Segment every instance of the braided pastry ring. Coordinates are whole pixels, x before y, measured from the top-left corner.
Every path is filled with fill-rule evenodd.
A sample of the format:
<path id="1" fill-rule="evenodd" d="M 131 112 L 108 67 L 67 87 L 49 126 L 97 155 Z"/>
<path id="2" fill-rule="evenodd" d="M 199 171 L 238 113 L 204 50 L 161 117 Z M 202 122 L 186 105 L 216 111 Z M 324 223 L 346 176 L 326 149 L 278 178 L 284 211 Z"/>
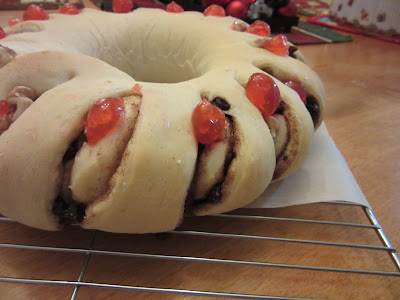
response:
<path id="1" fill-rule="evenodd" d="M 116 15 L 87 9 L 77 16 L 52 15 L 49 21 L 30 21 L 8 28 L 9 36 L 2 41 L 3 50 L 15 57 L 0 70 L 0 99 L 7 99 L 15 94 L 15 89 L 29 91 L 18 97 L 31 99 L 33 103 L 0 135 L 0 213 L 30 226 L 50 230 L 60 229 L 64 224 L 75 222 L 84 227 L 116 232 L 141 233 L 168 231 L 179 225 L 184 213 L 198 215 L 214 214 L 235 209 L 251 202 L 265 190 L 272 179 L 280 179 L 292 173 L 300 166 L 306 155 L 314 128 L 310 115 L 296 93 L 275 78 L 285 107 L 283 115 L 287 129 L 283 150 L 277 157 L 270 129 L 259 112 L 246 97 L 244 87 L 250 75 L 263 69 L 273 70 L 277 75 L 302 79 L 313 98 L 322 99 L 319 105 L 323 109 L 323 89 L 317 76 L 302 61 L 287 57 L 280 57 L 253 46 L 259 37 L 230 29 L 234 18 L 204 17 L 199 13 L 190 12 L 174 15 L 158 10 L 140 9 L 128 15 Z M 91 107 L 99 100 L 108 97 L 122 97 L 125 105 L 125 117 L 116 130 L 94 146 L 81 142 L 71 158 L 68 154 L 72 145 L 82 137 L 83 123 Z M 200 153 L 191 122 L 191 115 L 202 98 L 210 100 L 219 98 L 230 104 L 225 113 L 230 133 L 224 139 Z M 132 89 L 138 82 L 141 87 L 141 96 Z M 215 197 L 210 200 L 210 187 Z M 191 28 L 179 26 L 183 22 Z M 82 24 L 87 30 L 81 32 Z M 122 28 L 122 33 L 115 28 Z"/>

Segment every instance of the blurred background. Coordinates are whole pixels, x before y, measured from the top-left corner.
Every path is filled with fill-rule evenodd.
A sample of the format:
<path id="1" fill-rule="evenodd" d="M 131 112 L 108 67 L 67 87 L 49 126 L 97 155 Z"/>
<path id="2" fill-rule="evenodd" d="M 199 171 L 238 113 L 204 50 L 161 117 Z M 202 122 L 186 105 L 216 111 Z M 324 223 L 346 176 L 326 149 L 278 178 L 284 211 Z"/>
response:
<path id="1" fill-rule="evenodd" d="M 348 34 L 340 34 L 344 32 L 361 34 L 396 43 L 400 43 L 400 1 L 395 0 L 271 0 L 175 0 L 184 10 L 203 11 L 210 5 L 215 4 L 223 7 L 227 15 L 239 18 L 251 24 L 256 20 L 263 20 L 269 24 L 273 33 L 284 33 L 293 44 L 308 44 L 342 42 L 349 42 L 353 40 Z M 112 4 L 113 0 L 0 0 L 0 10 L 24 10 L 31 4 L 37 4 L 48 10 L 55 10 L 67 3 L 73 4 L 79 9 L 84 7 L 89 2 L 105 11 L 113 11 Z M 171 0 L 128 0 L 133 2 L 132 10 L 142 7 L 148 7 L 164 9 Z"/>

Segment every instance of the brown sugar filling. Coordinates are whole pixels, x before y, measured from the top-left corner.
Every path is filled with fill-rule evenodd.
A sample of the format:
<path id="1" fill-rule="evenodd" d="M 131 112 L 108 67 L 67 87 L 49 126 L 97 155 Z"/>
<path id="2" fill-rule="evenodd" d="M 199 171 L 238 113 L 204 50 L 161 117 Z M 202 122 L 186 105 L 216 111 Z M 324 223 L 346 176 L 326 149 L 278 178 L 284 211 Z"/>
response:
<path id="1" fill-rule="evenodd" d="M 206 196 L 200 198 L 196 198 L 194 189 L 199 176 L 198 172 L 200 161 L 207 159 L 207 150 L 205 145 L 199 144 L 198 151 L 198 155 L 196 165 L 196 171 L 185 202 L 185 213 L 189 215 L 193 208 L 205 203 L 216 203 L 220 202 L 223 196 L 222 192 L 222 188 L 230 166 L 232 162 L 236 156 L 234 148 L 235 148 L 235 144 L 234 121 L 232 116 L 226 114 L 226 122 L 228 122 L 230 129 L 230 133 L 228 137 L 226 137 L 228 140 L 228 148 L 225 156 L 222 173 L 222 178 L 211 187 L 206 194 Z M 224 99 L 223 108 L 215 104 L 215 100 L 210 102 L 224 110 L 228 110 L 230 106 Z"/>

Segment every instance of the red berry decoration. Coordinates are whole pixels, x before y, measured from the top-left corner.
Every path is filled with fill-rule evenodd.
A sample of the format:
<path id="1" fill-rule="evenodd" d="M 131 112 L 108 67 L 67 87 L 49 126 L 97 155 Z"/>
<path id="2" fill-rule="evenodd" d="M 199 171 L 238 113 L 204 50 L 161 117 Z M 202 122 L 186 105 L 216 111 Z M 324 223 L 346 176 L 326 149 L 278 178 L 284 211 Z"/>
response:
<path id="1" fill-rule="evenodd" d="M 218 5 L 212 4 L 204 10 L 203 14 L 205 15 L 203 16 L 215 16 L 222 17 L 226 16 L 226 14 L 224 8 Z"/>
<path id="2" fill-rule="evenodd" d="M 65 4 L 59 9 L 59 13 L 69 15 L 74 15 L 79 14 L 79 10 L 75 5 L 71 4 Z"/>
<path id="3" fill-rule="evenodd" d="M 0 39 L 2 39 L 6 37 L 7 35 L 7 33 L 2 29 L 4 28 L 0 27 Z"/>
<path id="4" fill-rule="evenodd" d="M 284 82 L 285 84 L 286 85 L 297 92 L 302 101 L 306 104 L 306 99 L 307 95 L 306 90 L 303 83 L 300 81 L 296 79 L 292 79 Z"/>
<path id="5" fill-rule="evenodd" d="M 41 7 L 37 5 L 33 4 L 32 4 L 28 6 L 23 15 L 23 19 L 24 21 L 31 20 L 47 20 L 50 18 L 49 17 L 46 11 Z"/>
<path id="6" fill-rule="evenodd" d="M 22 22 L 19 18 L 15 18 L 10 20 L 9 19 L 8 24 L 10 27 L 20 23 Z"/>
<path id="7" fill-rule="evenodd" d="M 127 13 L 129 12 L 133 9 L 134 5 L 134 4 L 133 0 L 113 0 L 112 7 L 114 12 L 117 13 Z"/>
<path id="8" fill-rule="evenodd" d="M 246 31 L 250 33 L 265 37 L 269 36 L 271 34 L 271 30 L 269 25 L 265 22 L 260 20 L 257 20 L 247 28 Z"/>
<path id="9" fill-rule="evenodd" d="M 115 129 L 120 119 L 124 114 L 124 103 L 122 98 L 105 98 L 95 103 L 88 113 L 87 119 L 84 123 L 86 127 L 86 134 L 87 140 L 89 145 L 93 146 L 108 134 L 114 129 Z"/>
<path id="10" fill-rule="evenodd" d="M 241 1 L 237 0 L 231 2 L 227 5 L 225 10 L 227 15 L 241 19 L 243 19 L 247 17 L 248 10 L 248 6 L 244 3 Z"/>
<path id="11" fill-rule="evenodd" d="M 184 12 L 184 9 L 179 5 L 173 1 L 166 6 L 166 11 L 168 12 L 175 13 L 179 13 Z"/>
<path id="12" fill-rule="evenodd" d="M 200 143 L 205 144 L 211 144 L 216 141 L 220 139 L 223 133 L 225 126 L 225 116 L 223 111 L 219 108 L 213 105 L 207 100 L 203 99 L 198 105 L 194 111 L 192 117 L 192 122 L 196 138 Z"/>
<path id="13" fill-rule="evenodd" d="M 280 34 L 269 40 L 266 40 L 263 44 L 263 48 L 275 54 L 279 55 L 284 56 L 289 54 L 289 48 L 290 46 L 286 37 L 286 36 Z"/>
<path id="14" fill-rule="evenodd" d="M 1 118 L 5 115 L 9 113 L 9 105 L 8 101 L 4 100 L 0 100 L 0 118 Z"/>
<path id="15" fill-rule="evenodd" d="M 259 109 L 262 114 L 264 118 L 274 113 L 278 107 L 280 102 L 280 93 L 278 88 L 275 82 L 270 77 L 265 74 L 261 73 L 255 73 L 250 76 L 245 88 L 247 97 L 250 101 Z"/>

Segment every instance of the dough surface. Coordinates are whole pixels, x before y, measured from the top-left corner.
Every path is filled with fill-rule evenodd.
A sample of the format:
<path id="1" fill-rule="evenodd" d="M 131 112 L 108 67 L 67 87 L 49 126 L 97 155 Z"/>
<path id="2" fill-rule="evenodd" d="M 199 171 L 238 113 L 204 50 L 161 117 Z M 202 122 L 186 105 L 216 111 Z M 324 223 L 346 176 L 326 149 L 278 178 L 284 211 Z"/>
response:
<path id="1" fill-rule="evenodd" d="M 314 130 L 322 120 L 324 109 L 324 89 L 317 75 L 300 60 L 290 57 L 282 57 L 255 46 L 260 37 L 249 33 L 236 31 L 231 28 L 234 18 L 205 17 L 196 11 L 174 14 L 154 9 L 138 9 L 128 14 L 113 14 L 85 8 L 79 15 L 71 16 L 52 14 L 49 21 L 28 21 L 5 29 L 8 34 L 0 43 L 0 99 L 13 99 L 19 117 L 0 120 L 0 213 L 27 225 L 48 230 L 59 230 L 67 223 L 79 223 L 82 227 L 114 232 L 143 233 L 168 231 L 177 227 L 185 214 L 196 215 L 218 214 L 244 206 L 260 195 L 272 181 L 287 177 L 300 167 L 306 156 Z M 193 111 L 202 99 L 212 100 L 222 98 L 230 107 L 224 110 L 229 130 L 224 140 L 203 152 L 195 137 L 191 119 Z M 277 118 L 280 128 L 271 129 L 256 107 L 247 99 L 244 87 L 252 73 L 264 72 L 274 79 L 280 91 L 283 110 Z M 91 146 L 85 141 L 84 122 L 91 107 L 98 101 L 108 97 L 122 97 L 126 111 L 117 128 L 96 145 Z M 319 120 L 313 120 L 297 93 L 281 82 L 295 77 L 304 83 L 308 93 L 320 106 Z M 23 95 L 15 94 L 16 87 L 30 92 Z M 276 153 L 274 138 L 280 147 Z M 133 88 L 140 85 L 140 94 Z"/>

